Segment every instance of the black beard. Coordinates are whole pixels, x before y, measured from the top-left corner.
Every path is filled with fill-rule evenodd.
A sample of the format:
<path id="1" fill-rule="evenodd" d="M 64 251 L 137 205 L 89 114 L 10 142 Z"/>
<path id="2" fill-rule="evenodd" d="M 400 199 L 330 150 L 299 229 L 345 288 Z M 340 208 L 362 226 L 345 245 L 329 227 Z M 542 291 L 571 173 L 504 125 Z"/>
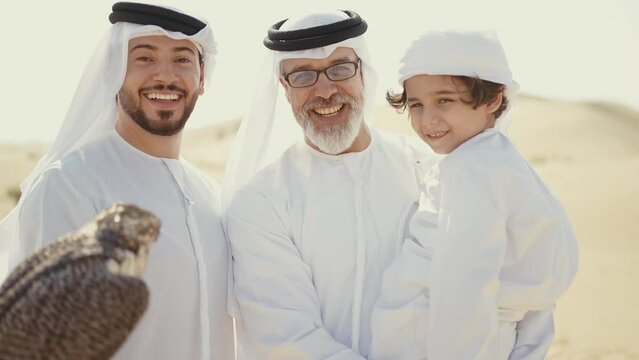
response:
<path id="1" fill-rule="evenodd" d="M 156 113 L 162 121 L 154 124 L 147 116 L 142 109 L 140 102 L 143 95 L 139 94 L 140 100 L 136 102 L 136 99 L 131 92 L 123 87 L 118 94 L 118 99 L 125 113 L 137 124 L 146 131 L 152 134 L 162 136 L 171 136 L 179 133 L 184 127 L 194 108 L 198 98 L 198 94 L 194 94 L 191 100 L 187 103 L 181 118 L 173 122 L 166 121 L 173 117 L 175 111 L 169 110 L 161 110 Z M 165 86 L 163 85 L 157 85 L 150 88 L 154 90 L 162 90 L 166 89 L 180 92 L 185 99 L 189 99 L 185 90 L 174 85 Z"/>

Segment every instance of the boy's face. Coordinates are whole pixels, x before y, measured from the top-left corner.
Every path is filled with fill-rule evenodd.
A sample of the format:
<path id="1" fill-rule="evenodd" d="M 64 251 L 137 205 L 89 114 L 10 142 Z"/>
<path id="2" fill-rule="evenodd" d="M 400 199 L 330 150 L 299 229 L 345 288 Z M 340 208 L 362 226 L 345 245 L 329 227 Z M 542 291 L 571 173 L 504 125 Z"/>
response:
<path id="1" fill-rule="evenodd" d="M 495 121 L 493 113 L 501 103 L 501 95 L 491 102 L 473 109 L 471 105 L 466 103 L 470 101 L 470 94 L 467 87 L 459 81 L 454 82 L 452 76 L 438 75 L 417 75 L 406 80 L 403 85 L 407 95 L 407 105 L 412 126 L 416 133 L 438 154 L 447 154 L 451 152 L 464 142 L 488 128 L 493 127 Z"/>

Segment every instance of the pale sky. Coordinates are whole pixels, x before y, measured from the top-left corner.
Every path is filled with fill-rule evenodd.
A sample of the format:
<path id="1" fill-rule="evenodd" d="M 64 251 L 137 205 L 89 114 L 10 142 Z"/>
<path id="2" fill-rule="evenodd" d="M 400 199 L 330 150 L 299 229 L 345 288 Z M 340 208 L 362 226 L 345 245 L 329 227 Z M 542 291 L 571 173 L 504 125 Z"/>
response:
<path id="1" fill-rule="evenodd" d="M 639 110 L 639 2 L 634 0 L 584 1 L 521 1 L 509 0 L 461 1 L 357 0 L 325 0 L 320 3 L 327 8 L 351 9 L 357 11 L 370 25 L 366 34 L 374 63 L 380 76 L 379 105 L 383 104 L 382 97 L 384 89 L 394 86 L 399 58 L 409 41 L 429 29 L 465 29 L 496 30 L 504 46 L 512 70 L 524 93 L 566 100 L 596 100 L 615 101 Z M 85 65 L 97 44 L 110 26 L 107 19 L 113 1 L 60 0 L 56 1 L 13 1 L 0 22 L 3 49 L 0 61 L 4 81 L 0 91 L 2 108 L 0 142 L 52 141 L 63 119 Z M 251 1 L 245 0 L 158 0 L 159 4 L 170 5 L 204 18 L 211 24 L 218 44 L 218 62 L 205 94 L 199 101 L 188 127 L 193 128 L 239 116 L 245 112 L 251 100 L 255 74 L 265 51 L 261 43 L 270 25 L 317 2 L 298 0 Z"/>

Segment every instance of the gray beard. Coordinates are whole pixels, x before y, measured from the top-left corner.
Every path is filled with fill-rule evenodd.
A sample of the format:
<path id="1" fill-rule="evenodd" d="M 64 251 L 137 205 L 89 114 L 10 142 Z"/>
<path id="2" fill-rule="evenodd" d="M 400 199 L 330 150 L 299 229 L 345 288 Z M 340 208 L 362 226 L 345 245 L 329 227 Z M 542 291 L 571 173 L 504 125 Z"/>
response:
<path id="1" fill-rule="evenodd" d="M 301 112 L 294 114 L 303 131 L 306 138 L 322 152 L 327 154 L 334 155 L 342 153 L 352 146 L 360 131 L 363 119 L 362 104 L 350 96 L 335 94 L 328 100 L 318 99 L 312 102 L 305 104 Z M 315 124 L 307 113 L 316 107 L 327 106 L 344 103 L 350 105 L 351 111 L 348 116 L 347 121 L 333 124 Z"/>

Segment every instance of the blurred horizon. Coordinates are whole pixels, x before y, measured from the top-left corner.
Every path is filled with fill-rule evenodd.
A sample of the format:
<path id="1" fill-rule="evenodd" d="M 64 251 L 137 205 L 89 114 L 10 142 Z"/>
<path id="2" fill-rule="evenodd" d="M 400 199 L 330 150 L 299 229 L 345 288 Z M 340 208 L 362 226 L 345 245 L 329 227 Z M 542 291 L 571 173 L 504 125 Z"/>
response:
<path id="1" fill-rule="evenodd" d="M 637 124 L 639 127 L 639 109 L 613 100 L 592 99 L 586 100 L 577 100 L 553 98 L 547 97 L 540 95 L 524 93 L 521 92 L 517 94 L 517 101 L 522 99 L 527 100 L 535 100 L 557 104 L 567 104 L 605 107 L 610 112 L 614 112 L 634 114 L 637 119 Z M 230 123 L 242 121 L 243 114 L 239 114 L 225 119 L 219 119 L 210 123 L 202 122 L 196 122 L 189 120 L 184 128 L 185 133 L 190 133 L 200 130 L 210 130 L 218 126 Z M 52 142 L 57 134 L 57 128 L 51 137 L 41 138 L 3 139 L 0 135 L 0 144 L 9 146 L 14 145 L 19 146 L 24 145 L 47 146 Z M 395 112 L 385 101 L 380 101 L 376 105 L 377 112 L 384 112 L 388 111 Z M 515 117 L 517 114 L 517 107 L 515 107 Z M 204 99 L 200 99 L 198 103 L 199 104 Z M 397 114 L 400 116 L 406 116 L 402 114 Z M 374 128 L 376 123 L 373 123 Z"/>

